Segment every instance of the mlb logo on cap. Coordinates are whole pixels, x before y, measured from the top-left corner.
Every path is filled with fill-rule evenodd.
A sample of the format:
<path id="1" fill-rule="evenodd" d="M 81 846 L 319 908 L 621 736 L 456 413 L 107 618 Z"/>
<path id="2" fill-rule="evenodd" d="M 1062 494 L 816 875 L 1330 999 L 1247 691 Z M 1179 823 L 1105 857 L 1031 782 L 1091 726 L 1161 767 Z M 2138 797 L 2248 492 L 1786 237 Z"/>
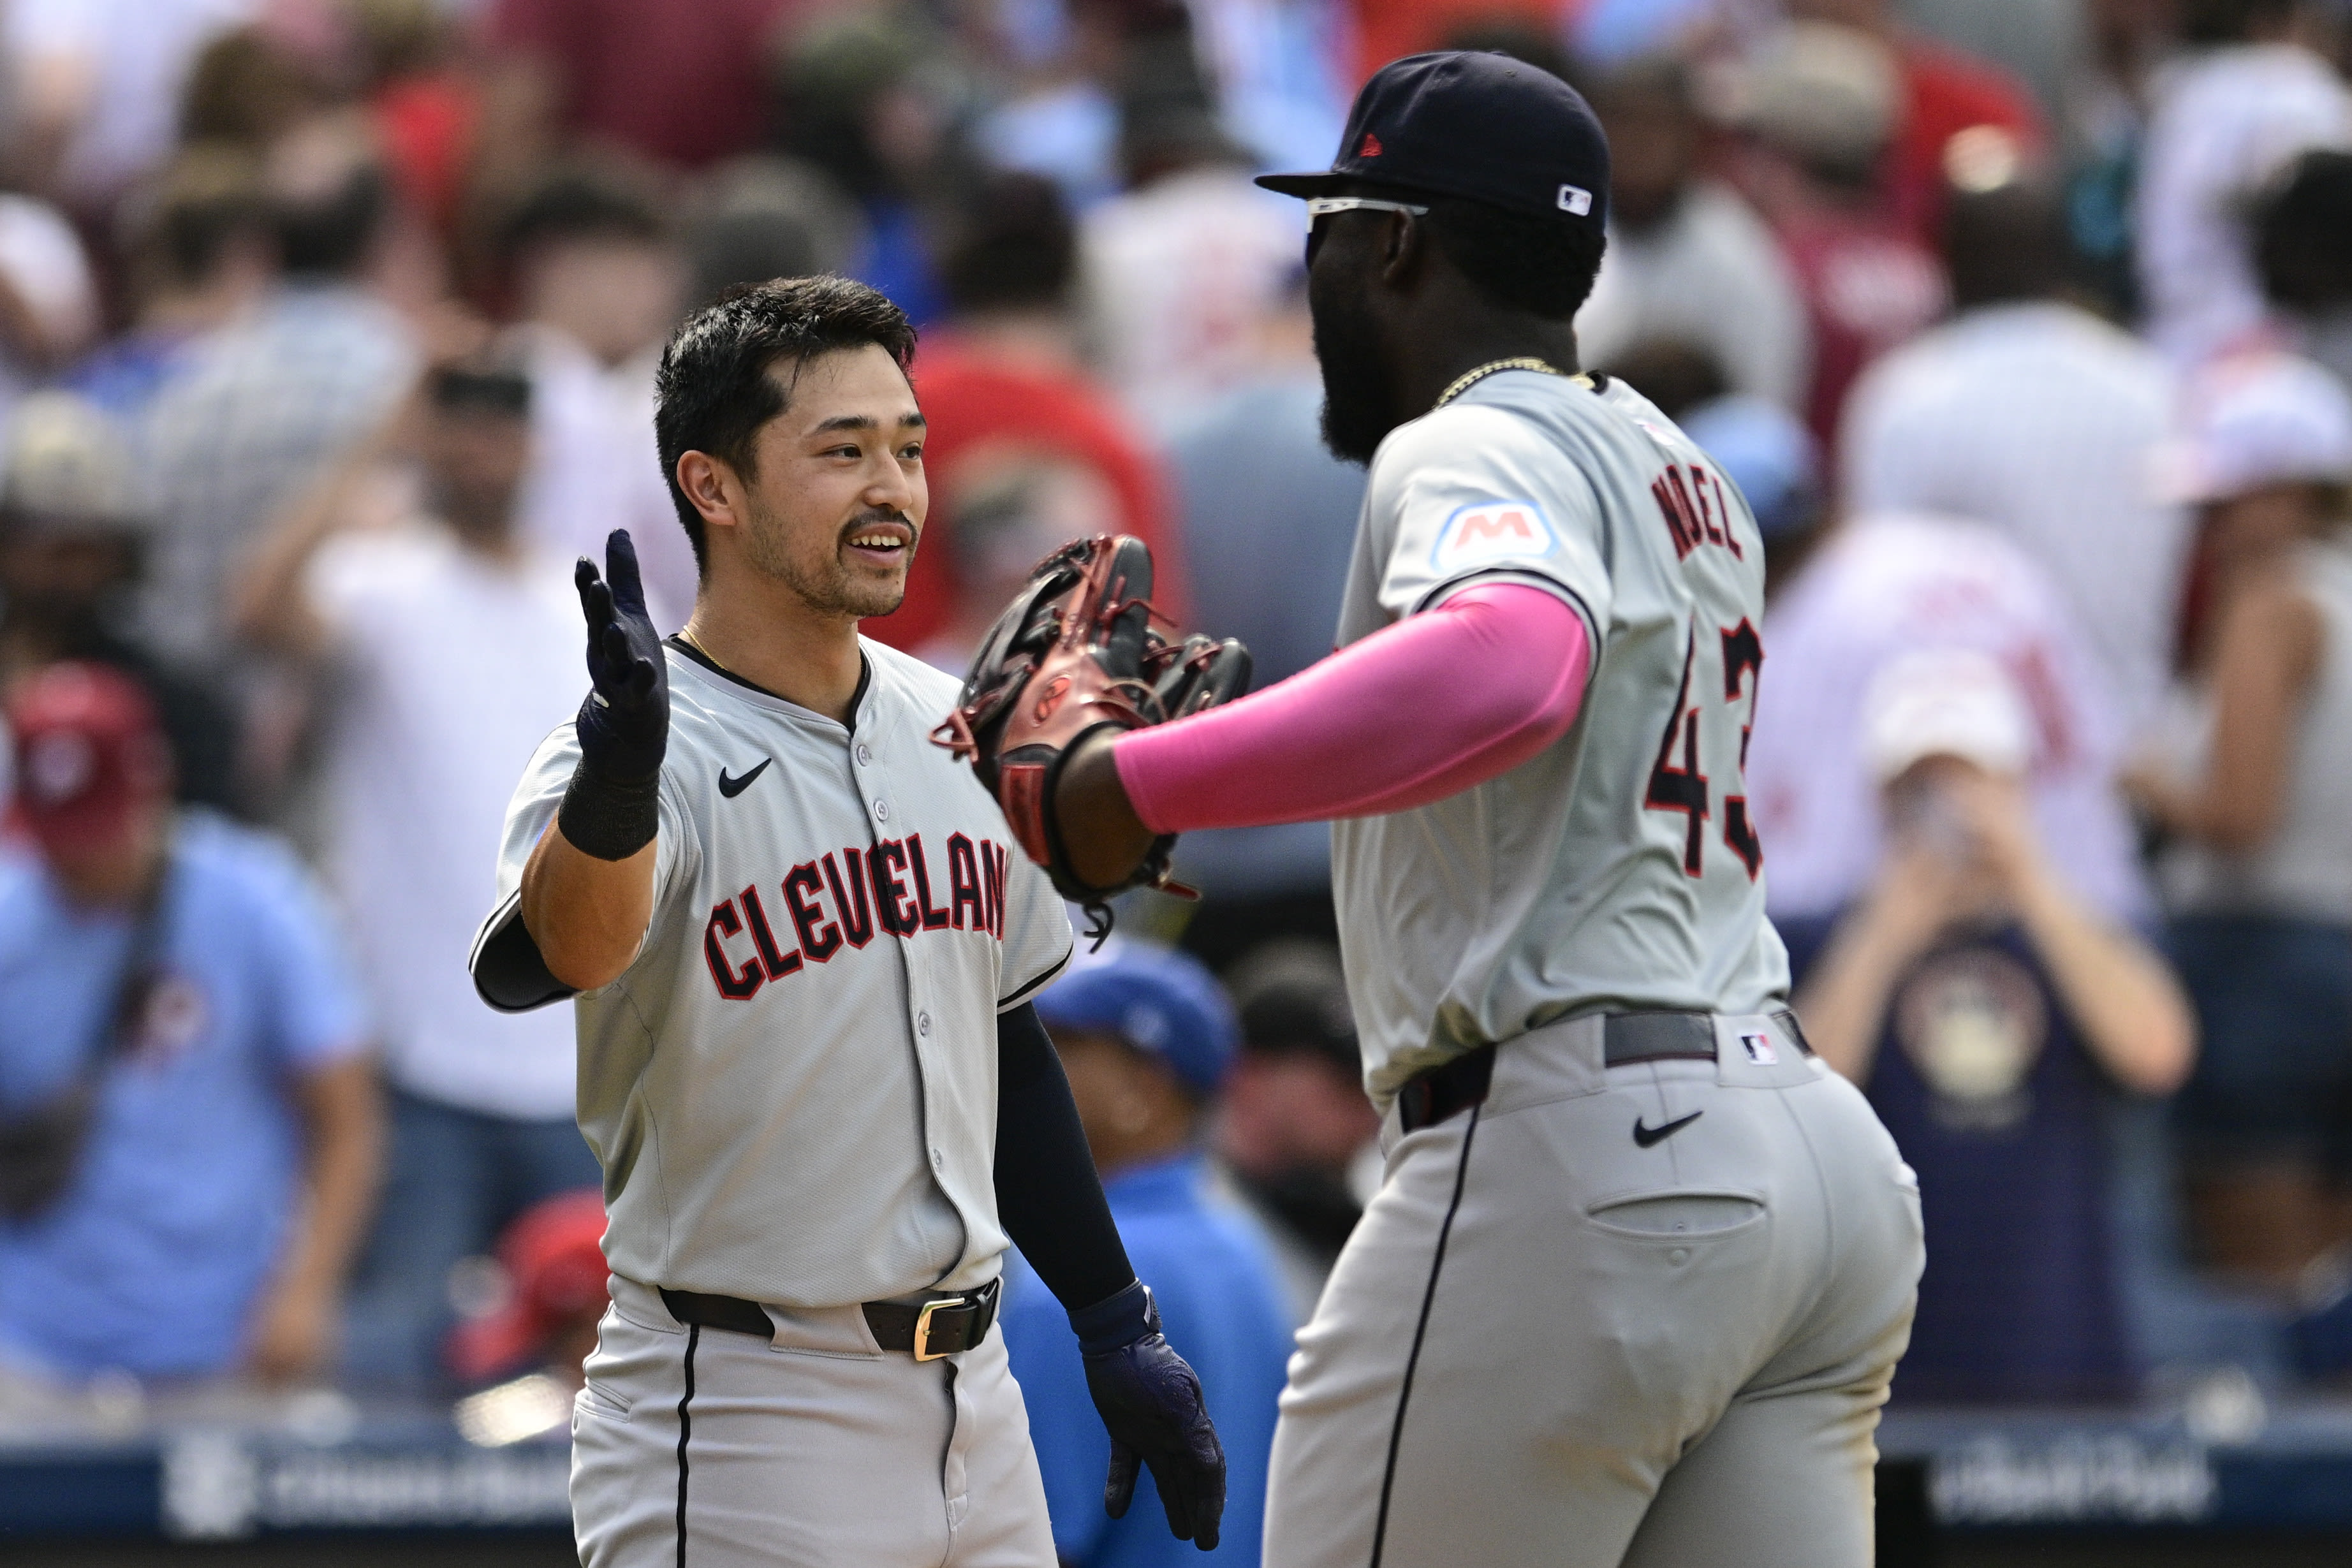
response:
<path id="1" fill-rule="evenodd" d="M 1760 1065 L 1776 1065 L 1778 1061 L 1777 1049 L 1769 1035 L 1762 1032 L 1742 1033 L 1738 1038 L 1748 1059 L 1753 1063 Z"/>

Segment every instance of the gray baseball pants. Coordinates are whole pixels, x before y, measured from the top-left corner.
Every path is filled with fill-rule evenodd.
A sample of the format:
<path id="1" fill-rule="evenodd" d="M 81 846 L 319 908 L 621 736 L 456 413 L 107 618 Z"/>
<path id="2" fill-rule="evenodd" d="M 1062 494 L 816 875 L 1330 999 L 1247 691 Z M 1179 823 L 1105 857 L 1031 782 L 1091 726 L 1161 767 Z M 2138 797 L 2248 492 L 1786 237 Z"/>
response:
<path id="1" fill-rule="evenodd" d="M 998 1332 L 968 1352 L 925 1363 L 878 1349 L 857 1307 L 803 1312 L 771 1307 L 774 1339 L 677 1323 L 653 1288 L 618 1276 L 574 1411 L 571 1501 L 584 1568 L 1046 1568 L 1055 1561 L 1046 1508 L 1022 1397 Z"/>
<path id="2" fill-rule="evenodd" d="M 1486 1103 L 1406 1135 L 1392 1108 L 1383 1130 L 1386 1180 L 1346 1248 L 1292 1360 L 1274 1448 L 1265 1537 L 1265 1568 L 1862 1568 L 1873 1560 L 1873 1434 L 1910 1325 L 1924 1252 L 1916 1181 L 1858 1091 L 1795 1048 L 1770 1019 L 1716 1019 L 1717 1058 L 1604 1067 L 1601 1019 L 1550 1025 L 1500 1046 Z"/>

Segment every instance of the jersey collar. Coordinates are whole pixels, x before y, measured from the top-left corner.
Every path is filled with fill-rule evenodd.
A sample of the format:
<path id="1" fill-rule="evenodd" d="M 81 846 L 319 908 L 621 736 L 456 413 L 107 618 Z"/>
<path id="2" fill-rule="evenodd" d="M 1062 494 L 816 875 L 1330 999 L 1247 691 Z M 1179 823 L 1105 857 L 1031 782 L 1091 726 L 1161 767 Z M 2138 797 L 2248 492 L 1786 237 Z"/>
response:
<path id="1" fill-rule="evenodd" d="M 664 640 L 667 646 L 711 674 L 774 703 L 782 704 L 796 712 L 820 718 L 824 717 L 769 689 L 729 671 L 681 636 L 674 634 Z M 849 706 L 848 723 L 844 727 L 853 734 L 873 682 L 873 662 L 861 646 L 861 673 Z"/>

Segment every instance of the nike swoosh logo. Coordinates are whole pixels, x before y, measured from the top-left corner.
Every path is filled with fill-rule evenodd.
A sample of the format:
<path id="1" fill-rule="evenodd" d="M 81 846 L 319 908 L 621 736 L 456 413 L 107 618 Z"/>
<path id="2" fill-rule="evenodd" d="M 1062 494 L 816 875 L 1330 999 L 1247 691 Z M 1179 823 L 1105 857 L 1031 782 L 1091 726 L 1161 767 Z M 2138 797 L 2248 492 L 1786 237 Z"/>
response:
<path id="1" fill-rule="evenodd" d="M 1703 1116 L 1704 1111 L 1695 1111 L 1684 1116 L 1654 1128 L 1645 1125 L 1643 1120 L 1638 1116 L 1632 1134 L 1637 1145 L 1645 1148 L 1651 1147 Z"/>
<path id="2" fill-rule="evenodd" d="M 746 789 L 766 769 L 772 758 L 763 758 L 761 762 L 740 777 L 731 777 L 723 767 L 719 777 L 718 787 L 722 796 L 730 799 L 739 795 Z"/>

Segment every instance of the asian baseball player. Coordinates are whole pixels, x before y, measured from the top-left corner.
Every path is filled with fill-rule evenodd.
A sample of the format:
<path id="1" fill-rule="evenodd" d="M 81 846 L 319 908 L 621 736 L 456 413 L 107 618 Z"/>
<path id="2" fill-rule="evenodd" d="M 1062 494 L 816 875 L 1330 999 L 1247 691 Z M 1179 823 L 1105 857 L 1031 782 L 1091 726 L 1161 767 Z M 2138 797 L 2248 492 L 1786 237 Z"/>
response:
<path id="1" fill-rule="evenodd" d="M 703 575 L 693 618 L 664 646 L 646 615 L 631 539 L 614 534 L 604 573 L 580 563 L 593 689 L 577 716 L 542 744 L 509 807 L 496 909 L 475 944 L 476 983 L 491 1003 L 514 1009 L 577 995 L 581 1124 L 604 1166 L 613 1299 L 574 1412 L 573 1511 L 583 1562 L 594 1567 L 1047 1565 L 1054 1552 L 1024 1411 L 992 1322 L 1008 1232 L 1072 1314 L 1095 1400 L 1113 1439 L 1107 1505 L 1123 1513 L 1144 1463 L 1177 1536 L 1215 1543 L 1224 1464 L 1192 1371 L 1167 1343 L 1112 1225 L 1057 1059 L 1027 1001 L 1067 960 L 1072 940 L 1061 901 L 1012 842 L 994 800 L 927 735 L 956 700 L 957 682 L 857 634 L 858 619 L 898 605 L 926 511 L 922 418 L 908 375 L 915 335 L 898 308 L 866 287 L 828 277 L 769 284 L 731 296 L 681 326 L 659 369 L 658 444 Z"/>
<path id="2" fill-rule="evenodd" d="M 1924 1252 L 1916 1182 L 1858 1092 L 1813 1060 L 1788 1008 L 1785 952 L 1763 915 L 1762 857 L 1740 781 L 1761 666 L 1762 545 L 1746 504 L 1703 453 L 1628 385 L 1577 371 L 1572 321 L 1602 254 L 1608 149 L 1588 106 L 1557 78 L 1498 55 L 1448 53 L 1394 61 L 1363 89 L 1330 172 L 1260 181 L 1309 202 L 1308 279 L 1330 446 L 1370 469 L 1334 656 L 1223 710 L 1078 746 L 1053 803 L 1082 876 L 1105 883 L 1160 831 L 1335 817 L 1335 897 L 1370 1091 L 1385 1112 L 1386 1178 L 1298 1341 L 1275 1448 L 1265 1554 L 1270 1568 L 1858 1568 L 1872 1558 L 1873 1430 L 1908 1330 Z"/>

